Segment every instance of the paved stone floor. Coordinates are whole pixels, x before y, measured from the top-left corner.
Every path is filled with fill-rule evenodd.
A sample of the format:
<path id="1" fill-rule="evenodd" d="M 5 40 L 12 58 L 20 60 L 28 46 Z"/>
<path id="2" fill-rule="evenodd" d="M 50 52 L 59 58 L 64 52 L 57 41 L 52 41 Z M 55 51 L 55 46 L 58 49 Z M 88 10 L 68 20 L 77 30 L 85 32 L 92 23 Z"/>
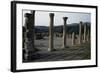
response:
<path id="1" fill-rule="evenodd" d="M 39 51 L 35 53 L 33 53 L 33 56 L 32 54 L 31 59 L 27 60 L 24 60 L 24 62 L 41 62 L 54 61 L 58 61 L 71 60 L 84 60 L 92 58 L 91 57 L 91 53 L 90 50 L 91 52 L 90 48 L 90 44 L 88 43 L 84 44 L 80 46 L 80 45 L 75 46 L 62 49 L 57 49 L 54 51 L 49 52 L 45 51 Z"/>

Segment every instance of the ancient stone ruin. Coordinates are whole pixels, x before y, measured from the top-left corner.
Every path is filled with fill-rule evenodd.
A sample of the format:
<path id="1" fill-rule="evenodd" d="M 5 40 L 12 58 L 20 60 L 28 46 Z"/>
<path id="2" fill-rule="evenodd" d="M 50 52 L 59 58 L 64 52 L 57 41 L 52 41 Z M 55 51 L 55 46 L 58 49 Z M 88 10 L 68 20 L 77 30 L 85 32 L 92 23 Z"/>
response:
<path id="1" fill-rule="evenodd" d="M 25 27 L 24 38 L 24 45 L 25 59 L 27 60 L 31 54 L 37 51 L 37 49 L 36 49 L 34 44 L 35 40 L 34 42 L 35 36 L 36 36 L 34 26 L 35 28 L 35 10 L 32 10 L 31 13 L 26 13 L 25 16 L 25 25 L 24 29 Z M 63 34 L 56 33 L 57 36 L 63 36 L 62 39 L 62 48 L 66 48 L 67 47 L 66 43 L 67 45 L 66 40 L 67 42 L 66 36 L 70 37 L 71 36 L 72 40 L 72 45 L 74 45 L 78 43 L 75 43 L 75 36 L 76 38 L 75 32 L 71 33 L 71 35 L 69 35 L 68 35 L 66 31 L 67 29 L 67 23 L 68 17 L 63 17 L 63 22 L 64 20 L 63 25 Z M 54 51 L 54 37 L 53 39 L 54 35 L 54 32 L 53 34 L 54 30 L 54 13 L 50 13 L 49 15 L 50 19 L 49 27 L 49 47 L 48 51 Z M 84 26 L 84 31 L 83 38 L 84 38 L 82 41 L 82 23 L 83 25 L 82 21 L 80 21 L 79 28 L 78 41 L 79 43 L 78 44 L 81 44 L 86 42 L 89 41 L 89 35 L 90 37 L 89 33 L 90 34 L 89 30 L 85 29 L 88 27 L 85 25 Z M 44 35 L 48 35 L 48 33 L 46 34 Z M 88 33 L 85 32 L 88 31 Z"/>

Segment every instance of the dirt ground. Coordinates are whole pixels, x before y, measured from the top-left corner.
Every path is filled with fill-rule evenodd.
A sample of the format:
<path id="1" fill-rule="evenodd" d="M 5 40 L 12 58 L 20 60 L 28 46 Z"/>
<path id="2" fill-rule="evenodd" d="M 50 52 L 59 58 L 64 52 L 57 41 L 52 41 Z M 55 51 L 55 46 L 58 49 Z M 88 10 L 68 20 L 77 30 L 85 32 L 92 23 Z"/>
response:
<path id="1" fill-rule="evenodd" d="M 44 39 L 36 40 L 35 41 L 35 46 L 37 49 L 44 50 L 48 50 L 49 46 L 49 38 L 48 37 L 44 37 Z M 53 44 L 54 48 L 58 49 L 56 48 L 62 48 L 63 43 L 63 39 L 60 37 L 54 37 L 54 46 Z M 72 39 L 71 38 L 67 38 L 66 41 L 66 45 L 68 46 L 72 46 Z M 78 39 L 77 40 L 76 38 L 75 43 L 78 44 Z"/>

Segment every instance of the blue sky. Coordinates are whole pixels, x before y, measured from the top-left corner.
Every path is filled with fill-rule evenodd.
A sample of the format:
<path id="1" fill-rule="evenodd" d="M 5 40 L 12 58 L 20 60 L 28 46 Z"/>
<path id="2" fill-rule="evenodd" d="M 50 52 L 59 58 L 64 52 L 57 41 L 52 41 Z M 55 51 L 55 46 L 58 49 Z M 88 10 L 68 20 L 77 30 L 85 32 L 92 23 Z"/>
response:
<path id="1" fill-rule="evenodd" d="M 54 13 L 54 26 L 63 25 L 63 17 L 68 17 L 67 23 L 69 24 L 74 23 L 79 23 L 81 21 L 86 22 L 90 22 L 91 20 L 91 14 L 89 13 L 82 13 L 68 12 L 57 12 L 43 11 L 36 11 L 35 16 L 35 25 L 38 26 L 49 26 L 50 16 L 49 18 L 49 13 Z M 23 11 L 23 14 L 28 13 L 30 13 L 30 11 Z M 25 16 L 23 20 L 25 22 Z M 24 23 L 24 24 L 25 24 L 26 23 Z"/>

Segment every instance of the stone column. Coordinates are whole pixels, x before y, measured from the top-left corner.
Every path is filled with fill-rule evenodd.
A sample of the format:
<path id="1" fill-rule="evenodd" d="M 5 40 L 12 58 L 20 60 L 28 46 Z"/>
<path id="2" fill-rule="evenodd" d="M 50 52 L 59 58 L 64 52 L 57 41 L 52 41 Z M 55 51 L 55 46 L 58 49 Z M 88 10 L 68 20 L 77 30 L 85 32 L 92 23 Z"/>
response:
<path id="1" fill-rule="evenodd" d="M 83 43 L 82 42 L 82 22 L 80 22 L 79 27 L 79 44 Z"/>
<path id="2" fill-rule="evenodd" d="M 34 44 L 36 43 L 34 43 L 35 39 L 35 10 L 31 11 L 32 16 L 31 14 L 32 17 L 31 18 L 30 31 L 32 34 L 31 35 L 31 39 L 33 47 L 34 50 L 35 46 Z"/>
<path id="3" fill-rule="evenodd" d="M 68 18 L 69 17 L 63 17 L 64 22 L 63 31 L 63 48 L 66 48 L 66 25 L 67 23 L 66 22 Z"/>
<path id="4" fill-rule="evenodd" d="M 25 36 L 25 50 L 26 54 L 25 52 L 25 58 L 26 60 L 29 59 L 29 58 L 31 55 L 30 51 L 31 52 L 35 52 L 36 50 L 34 47 L 34 37 L 35 33 L 34 29 L 35 17 L 35 11 L 31 11 L 31 13 L 26 13 L 25 16 L 26 20 L 25 18 L 25 31 L 26 29 Z"/>
<path id="5" fill-rule="evenodd" d="M 75 45 L 75 33 L 73 31 L 72 36 L 72 45 Z"/>
<path id="6" fill-rule="evenodd" d="M 50 17 L 50 21 L 49 34 L 49 50 L 51 51 L 55 50 L 54 49 L 53 43 L 54 45 L 53 40 L 53 31 L 54 19 L 54 13 L 50 13 L 49 15 Z"/>
<path id="7" fill-rule="evenodd" d="M 88 28 L 87 37 L 87 41 L 89 41 L 90 37 L 89 38 L 90 32 L 89 34 L 89 30 Z"/>
<path id="8" fill-rule="evenodd" d="M 86 24 L 84 24 L 84 44 L 86 41 Z"/>

